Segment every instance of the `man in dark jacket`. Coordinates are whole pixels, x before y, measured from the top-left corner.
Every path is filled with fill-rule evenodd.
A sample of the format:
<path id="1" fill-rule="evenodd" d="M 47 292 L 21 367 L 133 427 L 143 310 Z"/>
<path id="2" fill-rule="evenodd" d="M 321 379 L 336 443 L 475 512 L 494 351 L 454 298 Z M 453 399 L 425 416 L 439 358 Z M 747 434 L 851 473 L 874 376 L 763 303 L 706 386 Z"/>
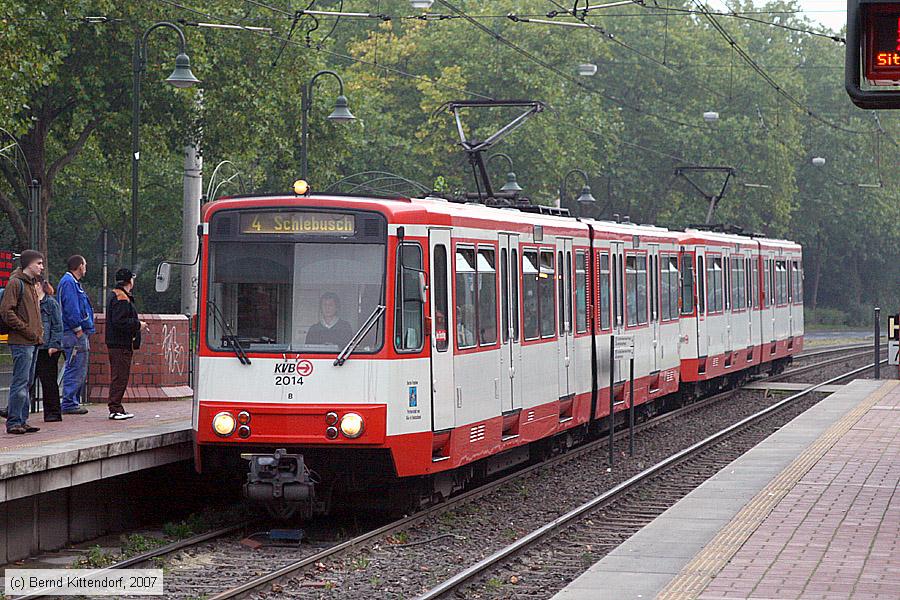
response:
<path id="1" fill-rule="evenodd" d="M 40 308 L 34 285 L 36 278 L 42 275 L 44 268 L 43 256 L 35 250 L 24 250 L 20 256 L 20 267 L 11 274 L 0 303 L 0 316 L 9 328 L 8 343 L 13 360 L 13 369 L 8 398 L 6 430 L 11 434 L 21 434 L 39 431 L 39 428 L 28 425 L 27 420 L 29 413 L 29 390 L 34 374 L 38 347 L 42 344 L 43 329 Z"/>
<path id="2" fill-rule="evenodd" d="M 122 400 L 128 383 L 134 350 L 140 349 L 141 340 L 141 330 L 148 328 L 147 324 L 139 320 L 131 292 L 134 284 L 134 273 L 125 267 L 116 272 L 116 285 L 107 302 L 105 340 L 107 346 L 111 377 L 108 406 L 110 420 L 124 420 L 133 418 L 133 414 L 126 412 L 122 404 Z"/>

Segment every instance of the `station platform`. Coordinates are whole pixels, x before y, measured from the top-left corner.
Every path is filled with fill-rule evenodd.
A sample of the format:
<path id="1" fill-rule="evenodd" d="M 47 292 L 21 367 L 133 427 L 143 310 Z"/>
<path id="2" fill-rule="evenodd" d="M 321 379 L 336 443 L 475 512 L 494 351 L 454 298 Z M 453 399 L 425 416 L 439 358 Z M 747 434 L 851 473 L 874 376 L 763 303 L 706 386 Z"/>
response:
<path id="1" fill-rule="evenodd" d="M 855 380 L 821 401 L 719 472 L 626 541 L 554 596 L 554 600 L 696 599 L 709 600 L 745 598 L 759 600 L 816 599 L 900 599 L 900 495 L 895 494 L 900 482 L 900 381 Z"/>
<path id="2" fill-rule="evenodd" d="M 64 415 L 62 422 L 44 423 L 40 413 L 31 415 L 29 423 L 42 428 L 38 433 L 11 436 L 0 428 L 0 565 L 40 552 L 57 549 L 69 543 L 81 541 L 116 530 L 134 509 L 140 510 L 141 501 L 128 496 L 140 488 L 135 480 L 154 468 L 191 460 L 191 400 L 125 404 L 136 418 L 125 421 L 109 421 L 106 404 L 87 404 L 87 415 Z"/>

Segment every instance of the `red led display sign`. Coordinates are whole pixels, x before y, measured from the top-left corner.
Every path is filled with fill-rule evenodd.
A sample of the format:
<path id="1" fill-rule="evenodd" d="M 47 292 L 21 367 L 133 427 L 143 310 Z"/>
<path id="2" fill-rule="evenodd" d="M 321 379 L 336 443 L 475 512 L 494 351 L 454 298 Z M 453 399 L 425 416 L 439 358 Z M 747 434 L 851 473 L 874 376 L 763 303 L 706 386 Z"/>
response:
<path id="1" fill-rule="evenodd" d="M 892 4 L 865 4 L 860 6 L 863 12 L 862 18 L 864 34 L 864 74 L 867 81 L 873 85 L 900 85 L 900 3 Z"/>

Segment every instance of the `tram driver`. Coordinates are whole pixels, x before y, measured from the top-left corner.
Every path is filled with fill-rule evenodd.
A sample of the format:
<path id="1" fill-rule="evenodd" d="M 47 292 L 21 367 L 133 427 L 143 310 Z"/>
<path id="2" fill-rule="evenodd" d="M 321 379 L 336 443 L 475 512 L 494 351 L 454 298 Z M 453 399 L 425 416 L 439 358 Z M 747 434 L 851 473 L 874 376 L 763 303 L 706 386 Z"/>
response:
<path id="1" fill-rule="evenodd" d="M 332 292 L 326 292 L 320 297 L 319 306 L 320 321 L 310 327 L 306 337 L 306 345 L 332 345 L 342 349 L 349 341 L 353 335 L 353 331 L 349 323 L 339 317 L 340 309 L 340 298 Z"/>

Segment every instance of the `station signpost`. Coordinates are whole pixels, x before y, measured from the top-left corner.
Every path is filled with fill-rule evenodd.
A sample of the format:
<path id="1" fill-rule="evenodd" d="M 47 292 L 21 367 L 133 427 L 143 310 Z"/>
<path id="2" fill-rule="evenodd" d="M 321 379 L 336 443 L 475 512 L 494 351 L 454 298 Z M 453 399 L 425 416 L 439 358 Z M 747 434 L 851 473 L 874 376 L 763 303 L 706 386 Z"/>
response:
<path id="1" fill-rule="evenodd" d="M 629 383 L 629 451 L 633 457 L 634 409 L 634 335 L 613 335 L 610 340 L 610 380 L 609 403 L 609 464 L 611 468 L 614 461 L 614 450 L 613 446 L 615 425 L 614 411 L 615 399 L 615 361 L 627 359 L 630 361 Z"/>
<path id="2" fill-rule="evenodd" d="M 896 366 L 900 366 L 900 314 L 888 315 L 888 364 Z"/>

